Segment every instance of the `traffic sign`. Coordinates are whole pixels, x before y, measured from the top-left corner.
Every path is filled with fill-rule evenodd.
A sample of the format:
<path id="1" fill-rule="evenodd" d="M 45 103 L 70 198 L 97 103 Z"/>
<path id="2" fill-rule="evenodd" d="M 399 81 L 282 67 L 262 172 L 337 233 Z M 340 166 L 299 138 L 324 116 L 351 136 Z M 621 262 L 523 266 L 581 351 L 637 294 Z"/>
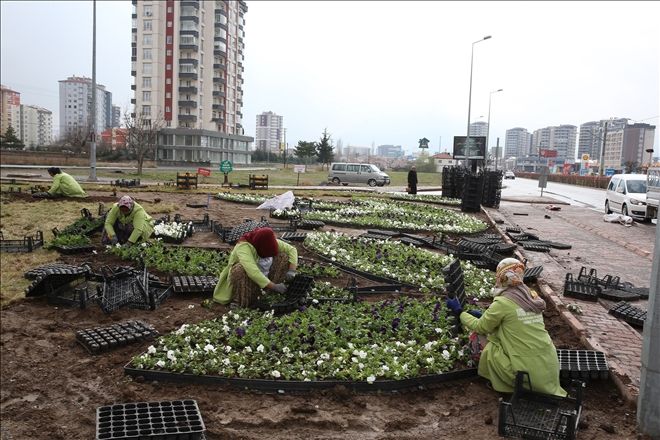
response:
<path id="1" fill-rule="evenodd" d="M 227 160 L 223 160 L 220 164 L 219 170 L 224 173 L 227 173 L 232 171 L 233 170 L 233 166 L 231 161 Z"/>

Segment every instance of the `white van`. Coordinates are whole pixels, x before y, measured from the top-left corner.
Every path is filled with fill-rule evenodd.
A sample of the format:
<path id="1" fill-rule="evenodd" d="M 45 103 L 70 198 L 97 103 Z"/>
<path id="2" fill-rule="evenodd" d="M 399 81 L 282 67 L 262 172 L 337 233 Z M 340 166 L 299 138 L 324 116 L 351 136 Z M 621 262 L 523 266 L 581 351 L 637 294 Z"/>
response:
<path id="1" fill-rule="evenodd" d="M 647 194 L 646 196 L 647 210 L 646 214 L 649 219 L 653 220 L 658 218 L 658 211 L 660 203 L 660 167 L 652 167 L 648 169 L 647 176 Z"/>
<path id="2" fill-rule="evenodd" d="M 376 165 L 359 163 L 332 163 L 330 169 L 328 176 L 328 182 L 338 185 L 359 184 L 366 184 L 370 186 L 382 186 L 390 184 L 390 177 L 379 169 Z"/>
<path id="3" fill-rule="evenodd" d="M 608 185 L 606 193 L 605 208 L 605 213 L 608 214 L 614 212 L 642 220 L 646 218 L 646 212 L 647 176 L 642 174 L 617 174 L 612 176 Z"/>

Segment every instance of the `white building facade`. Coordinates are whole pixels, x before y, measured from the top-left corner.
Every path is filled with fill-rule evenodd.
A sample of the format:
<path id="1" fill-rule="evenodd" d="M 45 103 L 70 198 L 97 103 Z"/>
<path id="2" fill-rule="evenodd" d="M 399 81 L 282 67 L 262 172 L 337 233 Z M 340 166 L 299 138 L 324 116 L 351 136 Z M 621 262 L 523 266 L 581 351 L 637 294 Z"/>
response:
<path id="1" fill-rule="evenodd" d="M 92 79 L 85 77 L 73 76 L 59 82 L 59 136 L 63 139 L 73 134 L 87 133 L 91 129 L 92 87 Z M 96 126 L 97 134 L 110 127 L 112 122 L 112 94 L 106 90 L 104 85 L 96 84 Z"/>
<path id="2" fill-rule="evenodd" d="M 50 145 L 52 141 L 52 112 L 46 109 L 37 106 L 25 105 L 20 105 L 20 127 L 21 139 L 24 144 L 26 149 L 32 149 L 45 146 Z"/>
<path id="3" fill-rule="evenodd" d="M 254 146 L 256 150 L 269 151 L 272 153 L 279 153 L 280 149 L 280 143 L 284 141 L 283 134 L 283 116 L 280 116 L 270 111 L 264 112 L 256 116 L 256 125 L 255 142 Z"/>
<path id="4" fill-rule="evenodd" d="M 488 122 L 478 121 L 470 124 L 469 128 L 469 132 L 470 136 L 476 136 L 474 137 L 483 136 L 487 136 L 488 132 Z"/>
<path id="5" fill-rule="evenodd" d="M 529 155 L 529 152 L 531 140 L 531 135 L 526 128 L 516 127 L 505 131 L 505 139 L 504 158 L 515 157 L 524 157 Z"/>

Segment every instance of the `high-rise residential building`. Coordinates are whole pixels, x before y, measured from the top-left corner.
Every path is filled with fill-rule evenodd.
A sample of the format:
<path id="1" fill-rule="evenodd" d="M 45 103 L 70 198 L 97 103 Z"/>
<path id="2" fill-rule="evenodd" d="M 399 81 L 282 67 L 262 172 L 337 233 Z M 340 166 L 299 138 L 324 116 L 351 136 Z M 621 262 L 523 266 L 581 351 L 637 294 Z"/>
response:
<path id="1" fill-rule="evenodd" d="M 343 148 L 342 152 L 342 156 L 345 160 L 359 162 L 367 162 L 373 153 L 372 152 L 371 147 L 352 146 L 350 145 Z"/>
<path id="2" fill-rule="evenodd" d="M 532 141 L 530 149 L 530 155 L 542 155 L 540 150 L 556 150 L 556 162 L 568 162 L 573 163 L 575 159 L 575 150 L 577 135 L 577 127 L 572 125 L 561 125 L 542 128 L 534 131 L 532 135 Z"/>
<path id="3" fill-rule="evenodd" d="M 381 145 L 376 148 L 376 155 L 384 157 L 393 158 L 404 157 L 404 152 L 403 147 L 400 145 Z"/>
<path id="4" fill-rule="evenodd" d="M 504 158 L 515 157 L 521 158 L 529 155 L 529 150 L 531 139 L 531 134 L 524 128 L 516 127 L 505 131 L 505 138 Z"/>
<path id="5" fill-rule="evenodd" d="M 51 144 L 52 140 L 52 112 L 46 109 L 37 106 L 25 105 L 20 105 L 20 138 L 27 149 L 46 146 Z"/>
<path id="6" fill-rule="evenodd" d="M 255 142 L 254 146 L 256 150 L 268 151 L 278 153 L 280 148 L 280 142 L 283 142 L 283 117 L 276 114 L 270 111 L 264 112 L 256 116 L 256 125 Z"/>
<path id="7" fill-rule="evenodd" d="M 0 131 L 3 136 L 10 125 L 13 128 L 15 135 L 20 138 L 20 93 L 2 85 L 0 85 L 0 98 L 1 102 L 0 107 Z"/>
<path id="8" fill-rule="evenodd" d="M 613 168 L 620 171 L 631 171 L 649 161 L 649 154 L 645 151 L 652 149 L 654 144 L 655 126 L 649 124 L 637 123 L 633 123 L 619 129 L 609 130 L 609 123 L 606 137 L 603 164 L 604 168 Z"/>
<path id="9" fill-rule="evenodd" d="M 470 124 L 469 128 L 469 132 L 470 136 L 487 136 L 488 130 L 488 122 L 478 121 Z"/>
<path id="10" fill-rule="evenodd" d="M 112 106 L 112 117 L 111 128 L 116 128 L 121 126 L 121 121 L 122 117 L 121 113 L 121 109 L 119 106 L 113 105 Z"/>
<path id="11" fill-rule="evenodd" d="M 91 129 L 92 87 L 92 80 L 87 77 L 73 76 L 59 82 L 59 136 L 63 139 L 73 134 L 79 135 L 87 133 Z M 112 123 L 111 104 L 112 95 L 102 84 L 96 84 L 96 125 L 97 135 L 109 127 Z"/>
<path id="12" fill-rule="evenodd" d="M 592 121 L 580 125 L 578 145 L 578 158 L 585 154 L 589 154 L 591 160 L 600 160 L 603 144 L 603 138 L 605 125 L 607 122 L 608 131 L 614 131 L 622 129 L 628 124 L 628 118 L 612 118 L 608 120 Z"/>
<path id="13" fill-rule="evenodd" d="M 253 138 L 244 135 L 242 108 L 243 98 L 244 25 L 247 6 L 244 1 L 214 0 L 183 0 L 141 1 L 133 0 L 132 69 L 134 97 L 132 115 L 143 120 L 162 122 L 164 126 L 158 138 L 157 159 L 164 162 L 181 161 L 209 161 L 215 163 L 225 160 L 249 164 L 249 148 Z"/>

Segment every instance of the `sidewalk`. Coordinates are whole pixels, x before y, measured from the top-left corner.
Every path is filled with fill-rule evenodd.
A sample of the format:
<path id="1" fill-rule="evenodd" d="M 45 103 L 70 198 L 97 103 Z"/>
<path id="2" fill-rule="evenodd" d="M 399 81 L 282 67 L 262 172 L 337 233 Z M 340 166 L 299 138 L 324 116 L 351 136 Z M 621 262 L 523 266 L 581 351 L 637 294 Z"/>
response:
<path id="1" fill-rule="evenodd" d="M 629 282 L 638 287 L 648 287 L 650 282 L 656 226 L 648 223 L 637 223 L 631 227 L 604 222 L 601 214 L 588 209 L 567 205 L 560 205 L 561 211 L 551 211 L 544 208 L 548 205 L 525 200 L 523 203 L 503 201 L 499 210 L 485 208 L 486 213 L 494 220 L 504 220 L 496 226 L 504 234 L 507 226 L 519 226 L 524 230 L 538 235 L 540 240 L 549 240 L 573 245 L 569 250 L 552 249 L 549 253 L 525 251 L 518 248 L 528 261 L 528 266 L 544 266 L 539 286 L 580 337 L 588 348 L 604 352 L 608 360 L 612 378 L 626 400 L 635 403 L 639 393 L 642 343 L 642 333 L 607 312 L 614 302 L 601 299 L 596 303 L 563 296 L 563 286 L 566 273 L 572 273 L 576 278 L 582 266 L 596 269 L 599 277 L 607 275 L 620 276 L 622 282 Z M 578 304 L 583 311 L 583 315 L 574 315 L 566 309 L 566 304 Z M 634 307 L 647 309 L 647 299 L 633 302 Z M 555 200 L 547 204 L 559 205 Z"/>

